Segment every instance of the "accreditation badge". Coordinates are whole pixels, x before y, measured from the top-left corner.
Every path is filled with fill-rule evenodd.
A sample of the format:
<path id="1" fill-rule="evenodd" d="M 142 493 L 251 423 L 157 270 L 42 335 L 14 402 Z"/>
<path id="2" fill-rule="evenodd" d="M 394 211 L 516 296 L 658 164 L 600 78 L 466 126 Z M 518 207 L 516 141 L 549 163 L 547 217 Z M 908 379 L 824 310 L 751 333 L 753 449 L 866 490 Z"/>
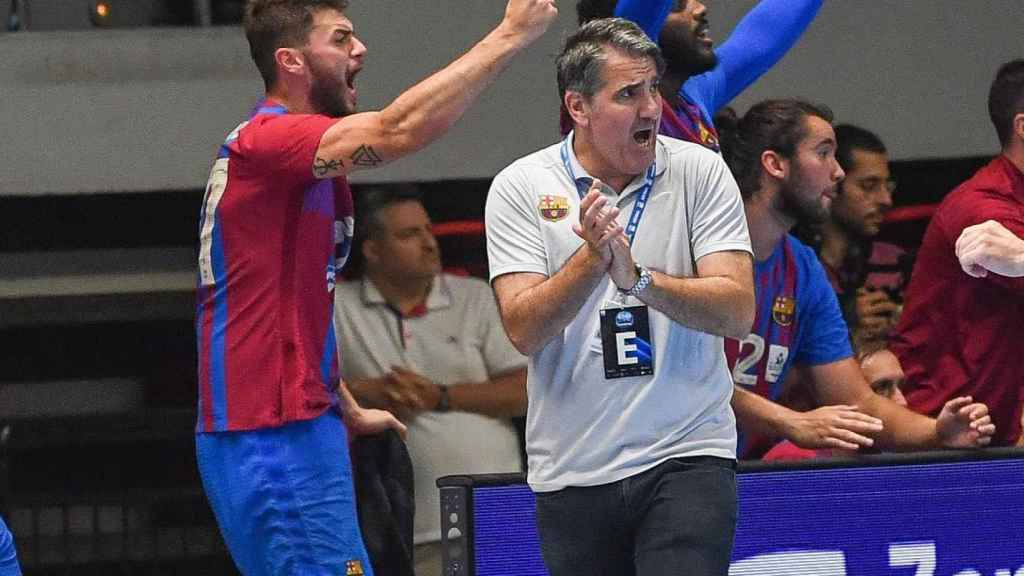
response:
<path id="1" fill-rule="evenodd" d="M 646 305 L 624 307 L 620 306 L 601 308 L 600 313 L 600 331 L 604 366 L 606 379 L 612 379 L 639 376 L 652 375 L 654 354 L 651 342 L 648 309 Z"/>

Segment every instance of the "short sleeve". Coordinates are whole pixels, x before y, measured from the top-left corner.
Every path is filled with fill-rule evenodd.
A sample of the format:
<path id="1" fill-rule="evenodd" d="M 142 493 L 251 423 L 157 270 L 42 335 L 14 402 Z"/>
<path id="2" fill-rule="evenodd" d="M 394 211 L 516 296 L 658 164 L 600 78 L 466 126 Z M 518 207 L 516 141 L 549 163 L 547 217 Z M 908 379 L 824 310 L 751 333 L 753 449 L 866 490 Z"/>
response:
<path id="1" fill-rule="evenodd" d="M 849 339 L 848 328 L 842 316 L 838 300 L 827 279 L 824 269 L 811 250 L 801 246 L 803 252 L 800 265 L 805 271 L 805 286 L 796 288 L 807 297 L 798 299 L 797 306 L 805 307 L 802 312 L 798 311 L 798 321 L 804 323 L 800 346 L 795 361 L 806 365 L 821 365 L 852 357 L 853 353 Z"/>
<path id="2" fill-rule="evenodd" d="M 692 210 L 690 217 L 694 261 L 712 253 L 726 251 L 743 251 L 752 253 L 744 208 L 737 184 L 722 158 L 709 150 L 698 149 L 701 166 L 698 170 L 691 170 L 691 174 L 699 174 L 694 184 Z"/>
<path id="3" fill-rule="evenodd" d="M 324 134 L 338 119 L 325 116 L 306 114 L 283 114 L 274 116 L 258 116 L 240 133 L 235 145 L 239 156 L 256 167 L 269 169 L 290 180 L 311 183 L 315 180 L 313 168 L 316 153 Z"/>
<path id="4" fill-rule="evenodd" d="M 522 168 L 513 166 L 499 173 L 493 181 L 488 194 L 485 211 L 485 221 L 488 259 L 491 281 L 504 274 L 520 272 L 531 272 L 548 275 L 548 259 L 537 216 L 533 188 Z"/>

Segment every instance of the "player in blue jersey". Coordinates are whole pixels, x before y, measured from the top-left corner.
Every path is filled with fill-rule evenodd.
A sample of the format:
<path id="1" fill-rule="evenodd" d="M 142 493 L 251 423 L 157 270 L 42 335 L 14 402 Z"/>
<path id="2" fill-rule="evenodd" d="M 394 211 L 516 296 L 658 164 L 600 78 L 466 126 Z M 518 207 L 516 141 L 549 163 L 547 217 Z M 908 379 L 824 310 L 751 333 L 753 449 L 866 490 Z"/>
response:
<path id="1" fill-rule="evenodd" d="M 18 562 L 13 538 L 6 524 L 0 518 L 0 576 L 20 576 L 22 573 Z"/>
<path id="2" fill-rule="evenodd" d="M 750 335 L 741 341 L 726 339 L 726 353 L 735 384 L 733 403 L 740 432 L 740 457 L 758 457 L 763 449 L 754 437 L 784 438 L 803 448 L 841 448 L 851 450 L 875 445 L 895 449 L 985 446 L 994 431 L 986 406 L 963 396 L 947 402 L 937 419 L 926 418 L 872 392 L 854 358 L 836 297 L 814 252 L 788 233 L 797 223 L 820 221 L 827 217 L 829 205 L 844 174 L 835 157 L 836 142 L 829 109 L 797 100 L 769 100 L 756 105 L 733 127 L 723 127 L 723 151 L 742 191 L 755 259 L 756 318 Z M 777 404 L 787 373 L 795 366 L 822 408 L 800 413 Z"/>
<path id="3" fill-rule="evenodd" d="M 580 23 L 594 19 L 615 16 L 629 19 L 640 25 L 651 39 L 658 39 L 667 67 L 659 87 L 664 100 L 660 132 L 669 136 L 702 144 L 717 151 L 719 146 L 717 133 L 712 120 L 714 114 L 770 69 L 795 43 L 817 14 L 824 0 L 761 0 L 738 24 L 729 39 L 715 50 L 710 36 L 706 5 L 700 0 L 578 0 L 577 11 Z"/>

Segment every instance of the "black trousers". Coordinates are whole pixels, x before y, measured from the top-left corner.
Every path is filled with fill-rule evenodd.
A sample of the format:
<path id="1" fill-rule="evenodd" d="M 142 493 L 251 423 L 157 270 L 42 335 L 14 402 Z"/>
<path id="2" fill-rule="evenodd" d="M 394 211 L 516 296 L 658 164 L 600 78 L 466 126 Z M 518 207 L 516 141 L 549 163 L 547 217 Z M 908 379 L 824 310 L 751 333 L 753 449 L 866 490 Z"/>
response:
<path id="1" fill-rule="evenodd" d="M 735 461 L 712 457 L 675 458 L 644 472 L 614 483 L 589 487 L 570 487 L 557 491 L 536 494 L 537 519 L 543 557 L 551 576 L 662 576 L 727 576 L 731 556 L 737 513 Z"/>

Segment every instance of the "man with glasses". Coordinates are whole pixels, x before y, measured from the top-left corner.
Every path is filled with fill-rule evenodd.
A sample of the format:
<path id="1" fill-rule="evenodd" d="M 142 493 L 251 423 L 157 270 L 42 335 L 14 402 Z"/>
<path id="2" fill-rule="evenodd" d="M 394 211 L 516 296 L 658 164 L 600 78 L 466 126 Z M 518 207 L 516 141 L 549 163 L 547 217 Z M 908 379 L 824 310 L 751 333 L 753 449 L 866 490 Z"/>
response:
<path id="1" fill-rule="evenodd" d="M 904 278 L 900 276 L 899 259 L 903 251 L 897 246 L 872 241 L 879 232 L 886 213 L 892 206 L 895 187 L 889 168 L 889 159 L 886 147 L 877 135 L 861 127 L 845 124 L 836 126 L 836 158 L 846 175 L 839 185 L 830 209 L 830 217 L 821 225 L 818 255 L 837 294 L 855 344 L 866 341 L 884 339 L 897 320 Z"/>

